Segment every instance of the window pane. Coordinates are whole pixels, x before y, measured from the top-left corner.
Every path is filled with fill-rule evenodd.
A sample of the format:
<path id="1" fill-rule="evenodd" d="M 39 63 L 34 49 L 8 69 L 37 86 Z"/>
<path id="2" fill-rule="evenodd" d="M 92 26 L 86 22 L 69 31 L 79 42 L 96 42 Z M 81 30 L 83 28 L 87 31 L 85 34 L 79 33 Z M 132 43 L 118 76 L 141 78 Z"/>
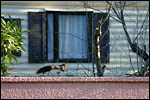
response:
<path id="1" fill-rule="evenodd" d="M 50 14 L 49 12 L 48 17 L 48 60 L 53 60 L 53 31 L 54 33 L 53 26 L 54 28 L 53 23 L 53 14 Z"/>
<path id="2" fill-rule="evenodd" d="M 84 15 L 59 15 L 59 58 L 62 59 L 70 58 L 73 59 L 78 59 L 87 58 L 87 51 L 88 43 L 87 39 L 88 41 L 87 35 L 88 37 L 87 30 L 87 17 Z"/>

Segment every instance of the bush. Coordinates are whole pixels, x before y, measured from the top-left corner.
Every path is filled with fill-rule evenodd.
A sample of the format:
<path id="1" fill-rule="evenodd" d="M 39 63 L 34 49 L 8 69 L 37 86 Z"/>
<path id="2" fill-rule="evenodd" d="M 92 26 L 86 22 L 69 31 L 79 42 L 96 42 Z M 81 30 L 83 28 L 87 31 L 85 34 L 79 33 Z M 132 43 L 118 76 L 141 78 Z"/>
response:
<path id="1" fill-rule="evenodd" d="M 138 77 L 139 76 L 139 72 L 134 72 L 136 73 L 126 74 L 126 77 Z M 149 70 L 147 70 L 144 75 L 144 77 L 149 77 Z"/>
<path id="2" fill-rule="evenodd" d="M 21 33 L 21 28 L 16 24 L 18 23 L 17 20 L 11 20 L 13 19 L 9 16 L 10 21 L 7 22 L 7 24 L 3 18 L 1 18 L 1 72 L 2 76 L 6 76 L 8 73 L 8 64 L 13 64 L 12 62 L 13 58 L 16 62 L 18 62 L 17 60 L 17 56 L 13 55 L 12 52 L 15 51 L 25 51 L 25 50 L 22 45 L 23 43 L 23 41 L 22 40 L 27 38 L 21 36 L 22 33 L 28 32 L 30 31 L 26 30 L 22 32 Z"/>

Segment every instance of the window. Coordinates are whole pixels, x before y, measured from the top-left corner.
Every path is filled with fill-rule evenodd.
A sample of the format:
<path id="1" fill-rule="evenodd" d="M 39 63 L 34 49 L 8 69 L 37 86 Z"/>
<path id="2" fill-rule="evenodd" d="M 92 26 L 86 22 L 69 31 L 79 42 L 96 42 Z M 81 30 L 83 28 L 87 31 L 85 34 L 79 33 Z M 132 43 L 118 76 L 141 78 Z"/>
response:
<path id="1" fill-rule="evenodd" d="M 51 11 L 48 11 L 44 12 L 29 12 L 28 15 L 28 26 L 30 31 L 29 34 L 29 63 L 38 62 L 58 62 L 56 61 L 63 62 L 79 62 L 77 61 L 84 62 L 92 62 L 92 52 L 93 54 L 92 45 L 93 40 L 92 38 L 94 34 L 94 31 L 98 25 L 98 20 L 103 17 L 104 18 L 107 14 L 88 12 L 75 12 Z M 102 28 L 103 33 L 104 33 L 108 33 L 104 35 L 103 43 L 99 44 L 103 47 L 105 46 L 105 49 L 101 49 L 100 53 L 101 51 L 102 62 L 107 63 L 109 62 L 109 31 L 107 32 L 106 31 L 108 27 L 109 23 L 109 19 Z"/>
<path id="2" fill-rule="evenodd" d="M 89 19 L 88 13 L 80 12 L 47 12 L 47 17 L 48 21 L 47 26 L 48 33 L 47 31 L 48 40 L 47 44 L 48 48 L 48 61 L 55 61 L 59 60 L 60 61 L 64 61 L 75 62 L 79 60 L 88 62 L 90 59 L 90 55 L 87 54 L 91 54 L 90 49 L 92 48 L 88 48 L 88 45 L 92 45 L 90 43 L 91 40 L 88 40 L 88 38 L 91 38 L 89 34 L 91 33 L 89 27 L 88 28 L 90 22 L 88 22 L 88 17 Z"/>

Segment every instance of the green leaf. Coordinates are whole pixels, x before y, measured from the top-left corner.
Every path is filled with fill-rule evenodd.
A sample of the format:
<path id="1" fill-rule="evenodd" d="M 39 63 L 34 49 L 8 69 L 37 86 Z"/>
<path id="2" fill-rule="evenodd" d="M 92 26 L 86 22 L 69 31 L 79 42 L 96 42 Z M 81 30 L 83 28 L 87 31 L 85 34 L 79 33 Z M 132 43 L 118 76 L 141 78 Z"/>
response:
<path id="1" fill-rule="evenodd" d="M 29 30 L 24 30 L 26 31 L 20 32 L 20 34 L 30 32 Z"/>
<path id="2" fill-rule="evenodd" d="M 12 54 L 13 59 L 17 62 L 18 62 L 17 57 L 13 55 Z"/>
<path id="3" fill-rule="evenodd" d="M 23 48 L 24 47 L 20 45 L 20 46 L 23 51 L 27 51 Z"/>
<path id="4" fill-rule="evenodd" d="M 9 17 L 10 21 L 7 22 L 7 24 L 3 18 L 1 18 L 1 51 L 6 52 L 6 55 L 2 55 L 1 57 L 2 61 L 1 59 L 1 64 L 5 66 L 6 65 L 12 63 L 13 58 L 16 62 L 18 62 L 17 58 L 18 57 L 14 55 L 13 56 L 12 51 L 16 50 L 14 51 L 20 51 L 18 50 L 25 51 L 26 51 L 21 44 L 23 44 L 23 41 L 21 40 L 28 39 L 22 36 L 19 35 L 27 32 L 29 32 L 29 30 L 24 30 L 26 31 L 21 32 L 21 27 L 18 26 L 18 22 L 17 20 L 13 20 L 10 15 Z M 2 71 L 2 74 L 5 75 L 6 75 L 7 72 L 9 68 L 3 67 L 1 67 Z"/>
<path id="5" fill-rule="evenodd" d="M 6 27 L 6 23 L 2 17 L 1 20 L 2 22 L 0 23 L 3 23 Z"/>
<path id="6" fill-rule="evenodd" d="M 17 20 L 16 20 L 12 22 L 9 27 L 13 27 L 17 25 Z"/>
<path id="7" fill-rule="evenodd" d="M 8 15 L 11 22 L 13 21 L 13 20 L 10 15 Z"/>
<path id="8" fill-rule="evenodd" d="M 3 30 L 5 27 L 5 26 L 2 22 L 1 25 L 1 31 L 5 31 Z"/>
<path id="9" fill-rule="evenodd" d="M 21 37 L 18 39 L 22 39 L 27 40 L 27 38 L 25 37 Z"/>

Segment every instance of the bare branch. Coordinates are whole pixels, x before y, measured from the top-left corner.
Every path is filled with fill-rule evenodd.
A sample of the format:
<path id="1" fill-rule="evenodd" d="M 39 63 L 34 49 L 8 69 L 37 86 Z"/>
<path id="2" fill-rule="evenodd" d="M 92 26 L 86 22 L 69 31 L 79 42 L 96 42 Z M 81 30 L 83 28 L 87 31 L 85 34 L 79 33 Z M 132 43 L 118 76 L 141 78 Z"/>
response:
<path id="1" fill-rule="evenodd" d="M 88 73 L 84 70 L 85 75 L 87 75 L 87 77 L 90 77 Z"/>
<path id="2" fill-rule="evenodd" d="M 101 13 L 105 13 L 101 11 L 100 10 L 90 6 L 86 5 L 85 6 L 84 4 L 85 8 L 89 8 L 99 12 Z M 118 22 L 120 23 L 122 22 L 109 14 L 109 16 Z"/>
<path id="3" fill-rule="evenodd" d="M 128 32 L 126 24 L 124 18 L 124 12 L 123 14 L 124 7 L 126 5 L 122 6 L 123 8 L 120 8 L 120 17 L 119 15 L 116 10 L 117 9 L 112 8 L 118 18 L 122 23 L 121 23 L 123 27 L 125 34 L 127 38 L 127 40 L 133 52 L 137 54 L 139 56 L 143 58 L 146 63 L 146 66 L 140 70 L 139 75 L 142 76 L 144 75 L 144 73 L 149 65 L 149 61 L 146 61 L 149 59 L 149 55 L 145 52 L 147 51 L 142 50 L 137 44 L 138 43 L 133 43 L 132 44 L 131 39 Z M 111 4 L 107 1 L 107 2 L 109 5 Z"/>
<path id="4" fill-rule="evenodd" d="M 148 8 L 147 13 L 145 17 L 141 27 L 140 30 L 137 35 L 133 41 L 135 42 L 139 35 L 140 34 L 142 33 L 142 29 L 144 25 L 145 21 L 146 23 L 146 18 L 148 18 L 149 9 Z M 147 29 L 147 26 L 146 26 L 143 31 Z"/>
<path id="5" fill-rule="evenodd" d="M 120 21 L 121 19 L 119 15 L 115 9 L 114 8 L 113 6 L 112 8 L 114 12 L 118 18 Z M 108 5 L 109 3 L 109 6 L 113 5 L 111 4 L 107 1 L 106 1 Z"/>
<path id="6" fill-rule="evenodd" d="M 131 47 L 132 45 L 132 44 L 129 34 L 127 30 L 126 24 L 124 19 L 123 10 L 121 10 L 121 17 L 122 25 L 126 35 L 127 39 L 128 42 Z M 114 8 L 114 10 L 115 10 L 115 9 Z"/>
<path id="7" fill-rule="evenodd" d="M 103 20 L 103 24 L 106 22 L 110 15 L 110 11 L 112 7 L 112 6 L 111 4 L 108 10 L 108 13 L 104 21 Z"/>

